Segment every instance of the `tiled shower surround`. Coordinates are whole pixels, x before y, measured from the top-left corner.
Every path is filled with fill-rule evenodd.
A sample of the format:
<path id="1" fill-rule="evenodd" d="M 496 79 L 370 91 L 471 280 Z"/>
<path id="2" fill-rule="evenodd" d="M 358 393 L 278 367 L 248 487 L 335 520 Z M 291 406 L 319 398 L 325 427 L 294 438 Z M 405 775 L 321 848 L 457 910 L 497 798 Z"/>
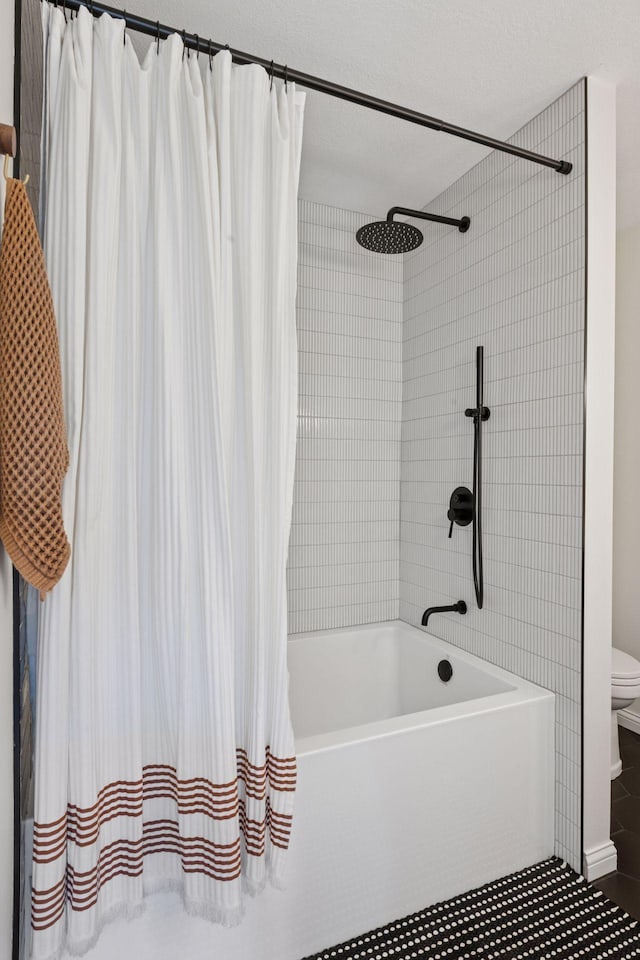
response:
<path id="1" fill-rule="evenodd" d="M 297 312 L 299 361 L 299 420 L 293 518 L 289 552 L 288 585 L 290 633 L 398 618 L 399 501 L 402 370 L 403 259 L 369 254 L 356 243 L 355 232 L 362 223 L 375 218 L 302 200 L 299 206 L 299 258 Z"/>
<path id="2" fill-rule="evenodd" d="M 419 625 L 424 607 L 466 599 L 468 615 L 434 615 L 428 631 L 556 693 L 556 854 L 580 867 L 580 720 L 584 298 L 585 272 L 584 83 L 579 83 L 517 133 L 513 141 L 544 154 L 572 160 L 575 169 L 568 177 L 502 154 L 491 154 L 426 207 L 433 212 L 472 219 L 469 233 L 423 223 L 424 245 L 404 258 L 370 254 L 355 245 L 355 229 L 369 217 L 304 201 L 300 204 L 300 280 L 298 296 L 300 367 L 300 426 L 289 569 L 290 631 L 294 632 L 394 618 Z M 483 430 L 485 605 L 476 610 L 471 572 L 471 529 L 456 527 L 450 540 L 446 513 L 453 488 L 472 483 L 473 430 L 463 411 L 475 403 L 475 347 L 485 347 L 485 403 L 492 413 Z"/>
<path id="3" fill-rule="evenodd" d="M 571 160 L 575 166 L 569 178 L 494 152 L 429 205 L 431 212 L 472 218 L 466 235 L 446 230 L 425 231 L 425 244 L 404 262 L 403 412 L 402 421 L 400 617 L 418 625 L 425 606 L 466 599 L 469 614 L 433 617 L 431 632 L 556 693 L 556 853 L 579 867 L 580 835 L 580 720 L 584 294 L 584 86 L 580 83 L 523 128 L 513 140 L 538 152 Z M 473 427 L 463 410 L 475 404 L 475 346 L 485 345 L 485 403 L 492 413 L 483 430 L 485 603 L 483 611 L 476 609 L 471 576 L 471 528 L 456 527 L 449 541 L 446 511 L 452 489 L 472 482 Z"/>

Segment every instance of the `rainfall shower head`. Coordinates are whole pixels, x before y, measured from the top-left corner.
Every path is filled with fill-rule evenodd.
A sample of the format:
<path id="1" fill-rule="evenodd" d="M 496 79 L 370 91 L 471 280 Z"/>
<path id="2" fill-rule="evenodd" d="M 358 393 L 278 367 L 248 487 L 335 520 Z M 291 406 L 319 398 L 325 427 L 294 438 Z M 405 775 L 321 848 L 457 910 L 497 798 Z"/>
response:
<path id="1" fill-rule="evenodd" d="M 359 228 L 356 234 L 357 241 L 362 247 L 375 252 L 385 254 L 398 254 L 408 252 L 420 246 L 423 241 L 423 234 L 414 226 L 405 222 L 396 222 L 389 220 L 372 222 Z"/>
<path id="2" fill-rule="evenodd" d="M 405 222 L 398 222 L 393 220 L 394 215 L 403 215 L 455 226 L 463 233 L 468 230 L 470 223 L 470 218 L 455 219 L 401 207 L 394 207 L 389 210 L 385 221 L 378 221 L 367 224 L 357 230 L 356 239 L 359 244 L 366 249 L 383 254 L 399 254 L 408 252 L 419 247 L 423 240 L 423 234 L 414 226 Z"/>

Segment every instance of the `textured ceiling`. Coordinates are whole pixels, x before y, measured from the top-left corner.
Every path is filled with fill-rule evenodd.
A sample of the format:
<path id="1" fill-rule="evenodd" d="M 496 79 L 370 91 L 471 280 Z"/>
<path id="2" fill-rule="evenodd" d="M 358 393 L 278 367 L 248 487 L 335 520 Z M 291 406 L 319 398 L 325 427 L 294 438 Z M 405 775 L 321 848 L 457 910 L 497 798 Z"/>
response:
<path id="1" fill-rule="evenodd" d="M 504 140 L 583 75 L 594 75 L 618 83 L 618 229 L 640 222 L 640 0 L 456 0 L 261 0 L 181 0 L 135 0 L 136 12 L 308 72 Z M 383 213 L 390 205 L 422 206 L 480 159 L 485 151 L 478 146 L 309 91 L 307 97 L 300 195 L 364 212 Z"/>

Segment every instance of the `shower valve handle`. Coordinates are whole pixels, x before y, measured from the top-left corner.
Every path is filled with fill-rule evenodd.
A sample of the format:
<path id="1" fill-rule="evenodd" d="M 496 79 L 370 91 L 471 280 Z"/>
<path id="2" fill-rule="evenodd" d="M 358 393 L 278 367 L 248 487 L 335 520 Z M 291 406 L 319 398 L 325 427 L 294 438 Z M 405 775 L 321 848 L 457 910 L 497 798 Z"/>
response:
<path id="1" fill-rule="evenodd" d="M 450 522 L 448 538 L 452 537 L 454 523 L 460 526 L 466 526 L 471 523 L 473 516 L 473 496 L 470 490 L 465 487 L 457 487 L 453 492 L 451 496 L 447 516 Z"/>

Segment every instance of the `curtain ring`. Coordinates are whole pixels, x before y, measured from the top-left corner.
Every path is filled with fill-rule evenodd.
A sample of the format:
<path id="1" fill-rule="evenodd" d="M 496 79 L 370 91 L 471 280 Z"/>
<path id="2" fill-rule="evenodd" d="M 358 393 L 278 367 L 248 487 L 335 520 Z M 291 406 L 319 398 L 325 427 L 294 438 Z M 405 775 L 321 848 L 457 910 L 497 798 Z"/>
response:
<path id="1" fill-rule="evenodd" d="M 272 89 L 273 85 L 274 60 L 271 60 L 269 71 L 270 83 L 270 90 Z"/>
<path id="2" fill-rule="evenodd" d="M 63 0 L 62 4 L 63 14 L 66 24 L 67 20 L 66 5 L 66 0 Z"/>
<path id="3" fill-rule="evenodd" d="M 127 9 L 124 9 L 123 14 L 124 14 L 123 19 L 124 23 L 123 36 L 123 46 L 126 46 L 126 28 L 127 22 L 126 15 L 127 17 L 126 10 Z"/>
<path id="4" fill-rule="evenodd" d="M 284 70 L 284 81 L 285 91 L 287 91 L 288 87 L 288 67 L 289 66 L 285 65 Z"/>
<path id="5" fill-rule="evenodd" d="M 197 59 L 199 59 L 200 47 L 200 42 L 199 35 L 195 33 L 196 45 L 196 55 Z"/>
<path id="6" fill-rule="evenodd" d="M 186 33 L 184 28 L 182 31 L 183 51 L 182 58 L 183 62 L 184 60 L 186 49 Z"/>
<path id="7" fill-rule="evenodd" d="M 160 32 L 160 26 L 159 21 L 158 19 L 156 26 L 156 43 L 157 55 L 159 55 Z"/>
<path id="8" fill-rule="evenodd" d="M 212 70 L 212 42 L 210 38 L 209 41 L 209 69 Z"/>

